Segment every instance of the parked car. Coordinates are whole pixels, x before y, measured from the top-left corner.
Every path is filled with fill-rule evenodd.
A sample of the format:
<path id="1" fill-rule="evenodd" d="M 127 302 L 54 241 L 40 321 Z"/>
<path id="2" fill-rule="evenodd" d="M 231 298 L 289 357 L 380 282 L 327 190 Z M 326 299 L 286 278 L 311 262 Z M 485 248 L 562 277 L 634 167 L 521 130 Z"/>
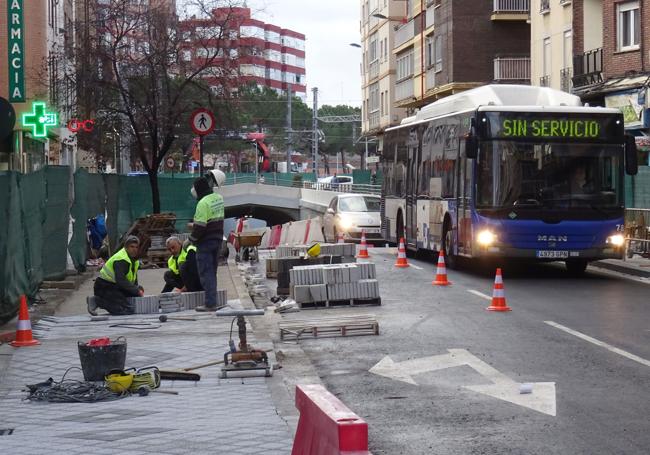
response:
<path id="1" fill-rule="evenodd" d="M 381 240 L 380 196 L 353 194 L 344 194 L 333 197 L 323 218 L 323 233 L 326 241 L 336 242 L 340 232 L 346 241 L 360 240 L 362 229 L 368 241 L 375 240 Z"/>

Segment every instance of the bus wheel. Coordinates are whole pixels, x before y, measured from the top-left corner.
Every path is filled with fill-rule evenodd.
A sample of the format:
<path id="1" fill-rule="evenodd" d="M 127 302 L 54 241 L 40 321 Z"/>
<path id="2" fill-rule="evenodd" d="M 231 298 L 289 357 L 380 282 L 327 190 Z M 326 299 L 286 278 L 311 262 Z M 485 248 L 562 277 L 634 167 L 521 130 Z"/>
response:
<path id="1" fill-rule="evenodd" d="M 567 270 L 569 274 L 575 276 L 579 276 L 583 275 L 586 270 L 588 264 L 588 260 L 583 260 L 577 259 L 579 260 L 568 260 L 565 262 Z"/>
<path id="2" fill-rule="evenodd" d="M 443 248 L 445 252 L 445 264 L 447 268 L 453 269 L 457 269 L 459 264 L 458 263 L 458 257 L 450 252 L 454 251 L 453 250 L 453 230 L 446 226 L 445 228 Z"/>

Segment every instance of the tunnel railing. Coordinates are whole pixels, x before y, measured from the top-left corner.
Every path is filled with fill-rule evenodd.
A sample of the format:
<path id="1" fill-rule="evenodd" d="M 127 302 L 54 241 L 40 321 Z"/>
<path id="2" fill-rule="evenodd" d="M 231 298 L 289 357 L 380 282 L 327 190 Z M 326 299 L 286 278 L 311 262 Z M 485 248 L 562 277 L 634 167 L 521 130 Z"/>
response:
<path id="1" fill-rule="evenodd" d="M 249 175 L 232 175 L 227 177 L 226 181 L 226 185 L 246 183 L 254 183 L 275 186 L 290 187 L 317 190 L 364 194 L 381 194 L 381 185 L 363 184 L 311 182 L 294 179 L 283 178 L 273 174 L 266 176 L 263 174 L 259 175 L 251 174 Z"/>

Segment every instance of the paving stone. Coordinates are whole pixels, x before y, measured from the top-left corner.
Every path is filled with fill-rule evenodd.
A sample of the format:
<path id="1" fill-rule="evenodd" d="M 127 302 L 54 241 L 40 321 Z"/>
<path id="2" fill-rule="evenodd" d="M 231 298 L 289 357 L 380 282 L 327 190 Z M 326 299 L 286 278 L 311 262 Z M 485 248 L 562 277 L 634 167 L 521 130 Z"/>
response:
<path id="1" fill-rule="evenodd" d="M 76 341 L 107 335 L 113 338 L 124 335 L 127 339 L 127 366 L 145 367 L 154 364 L 162 368 L 181 368 L 220 359 L 227 348 L 230 320 L 214 318 L 188 323 L 172 324 L 168 322 L 154 330 L 143 330 L 108 328 L 109 324 L 90 326 L 87 317 L 58 318 L 50 326 L 42 345 L 37 348 L 16 350 L 0 388 L 1 428 L 16 428 L 12 436 L 0 436 L 0 454 L 29 453 L 34 455 L 58 453 L 87 455 L 89 445 L 96 454 L 131 454 L 191 453 L 199 455 L 219 453 L 230 454 L 267 453 L 290 454 L 292 442 L 286 423 L 276 414 L 265 378 L 219 379 L 219 367 L 198 370 L 202 377 L 200 382 L 163 381 L 163 388 L 177 390 L 179 395 L 152 394 L 147 397 L 131 397 L 112 402 L 56 404 L 23 401 L 26 395 L 21 389 L 27 384 L 39 382 L 51 377 L 58 381 L 70 366 L 80 367 Z M 74 369 L 67 372 L 66 379 L 82 379 L 81 370 Z M 251 434 L 257 434 L 261 428 L 265 435 L 263 442 L 251 440 Z M 141 315 L 124 317 L 125 322 L 143 320 Z M 107 430 L 106 423 L 118 421 L 119 425 Z M 250 344 L 256 345 L 254 334 L 249 333 Z"/>

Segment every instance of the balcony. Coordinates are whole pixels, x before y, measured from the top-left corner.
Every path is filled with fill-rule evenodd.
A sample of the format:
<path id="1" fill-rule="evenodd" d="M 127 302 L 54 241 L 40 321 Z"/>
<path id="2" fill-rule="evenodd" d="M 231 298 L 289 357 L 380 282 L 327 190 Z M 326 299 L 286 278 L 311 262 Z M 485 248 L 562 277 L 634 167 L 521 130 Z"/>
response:
<path id="1" fill-rule="evenodd" d="M 545 76 L 540 77 L 539 86 L 542 87 L 550 87 L 550 77 L 549 75 L 545 75 Z"/>
<path id="2" fill-rule="evenodd" d="M 517 83 L 530 83 L 530 70 L 531 66 L 530 57 L 498 57 L 494 59 L 494 82 Z"/>
<path id="3" fill-rule="evenodd" d="M 414 84 L 412 78 L 408 78 L 397 83 L 395 87 L 395 101 L 400 101 L 414 97 Z"/>
<path id="4" fill-rule="evenodd" d="M 398 28 L 395 33 L 395 40 L 394 49 L 399 47 L 413 38 L 415 33 L 414 20 L 410 20 L 410 21 L 403 25 Z"/>
<path id="5" fill-rule="evenodd" d="M 571 93 L 572 85 L 572 68 L 563 68 L 560 72 L 561 90 L 566 92 Z"/>
<path id="6" fill-rule="evenodd" d="M 572 78 L 573 86 L 574 88 L 578 88 L 593 85 L 602 82 L 603 55 L 602 48 L 597 48 L 575 56 L 573 60 L 573 70 L 574 74 Z"/>
<path id="7" fill-rule="evenodd" d="M 525 21 L 529 19 L 530 4 L 530 0 L 493 0 L 493 13 L 490 20 L 497 21 Z"/>

